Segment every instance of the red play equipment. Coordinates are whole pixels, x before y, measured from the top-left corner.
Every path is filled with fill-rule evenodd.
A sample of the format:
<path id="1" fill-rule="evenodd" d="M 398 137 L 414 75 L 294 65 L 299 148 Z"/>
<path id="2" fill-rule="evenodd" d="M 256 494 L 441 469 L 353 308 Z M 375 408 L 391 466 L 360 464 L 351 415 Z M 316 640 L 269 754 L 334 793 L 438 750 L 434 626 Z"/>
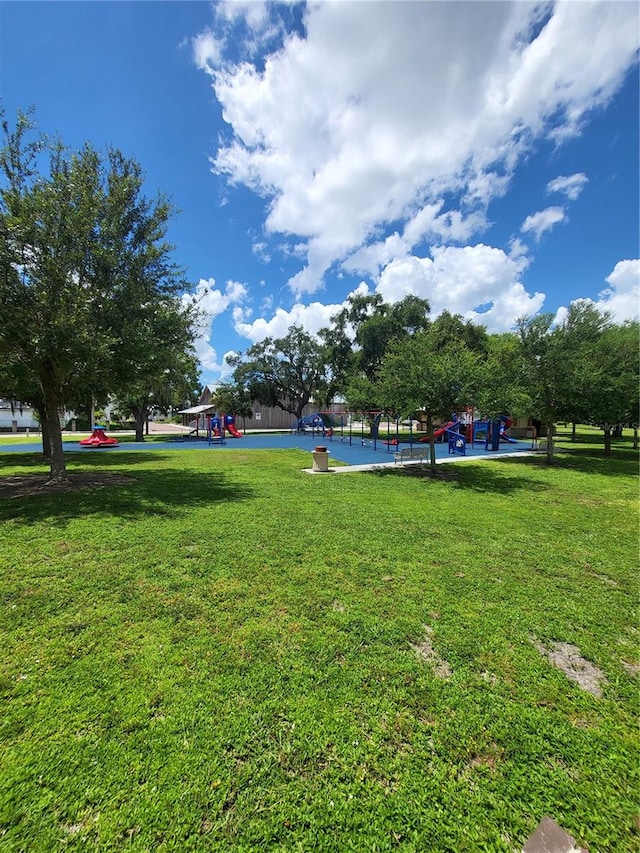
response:
<path id="1" fill-rule="evenodd" d="M 105 436 L 105 426 L 94 425 L 92 435 L 89 437 L 80 441 L 79 444 L 84 447 L 92 447 L 117 446 L 119 443 L 117 439 Z"/>
<path id="2" fill-rule="evenodd" d="M 443 426 L 433 432 L 434 438 L 437 438 L 443 435 L 450 430 L 455 431 L 459 425 L 459 421 L 450 421 Z M 426 435 L 418 439 L 419 442 L 423 443 L 427 443 L 431 440 L 428 435 Z"/>
<path id="3" fill-rule="evenodd" d="M 237 428 L 235 425 L 235 420 L 234 416 L 230 415 L 225 415 L 225 423 L 226 429 L 232 437 L 237 438 L 241 438 L 243 435 Z"/>

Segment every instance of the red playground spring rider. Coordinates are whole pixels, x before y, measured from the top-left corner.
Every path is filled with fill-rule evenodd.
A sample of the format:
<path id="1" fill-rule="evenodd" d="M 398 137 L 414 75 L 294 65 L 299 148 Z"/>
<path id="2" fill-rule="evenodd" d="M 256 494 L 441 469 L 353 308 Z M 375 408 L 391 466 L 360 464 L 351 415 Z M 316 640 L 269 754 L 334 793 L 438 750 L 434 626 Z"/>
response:
<path id="1" fill-rule="evenodd" d="M 94 425 L 91 437 L 89 437 L 80 441 L 79 444 L 84 447 L 93 447 L 118 446 L 119 443 L 117 439 L 105 436 L 105 427 L 100 425 Z"/>

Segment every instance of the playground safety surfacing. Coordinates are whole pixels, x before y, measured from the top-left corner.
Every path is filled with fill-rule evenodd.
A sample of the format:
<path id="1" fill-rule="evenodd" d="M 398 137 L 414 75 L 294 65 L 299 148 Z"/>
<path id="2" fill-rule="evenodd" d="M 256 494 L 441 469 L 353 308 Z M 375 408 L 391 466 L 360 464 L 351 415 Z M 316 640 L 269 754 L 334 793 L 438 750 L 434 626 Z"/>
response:
<path id="1" fill-rule="evenodd" d="M 395 445 L 388 445 L 381 441 L 374 442 L 370 439 L 352 438 L 350 444 L 348 438 L 341 440 L 339 435 L 330 438 L 304 433 L 271 433 L 267 434 L 248 434 L 239 439 L 228 437 L 223 445 L 218 442 L 209 444 L 206 438 L 195 439 L 191 438 L 172 437 L 165 440 L 149 439 L 143 442 L 121 439 L 117 446 L 92 449 L 81 447 L 77 441 L 63 441 L 64 452 L 105 453 L 156 450 L 208 450 L 213 454 L 237 450 L 249 451 L 253 449 L 297 449 L 311 453 L 316 446 L 325 446 L 329 454 L 329 467 L 334 461 L 350 467 L 389 465 L 394 465 L 394 454 L 399 448 Z M 465 456 L 448 454 L 448 442 L 436 443 L 436 454 L 438 462 L 453 461 L 469 458 L 496 457 L 530 452 L 532 444 L 528 441 L 511 443 L 501 443 L 498 451 L 487 451 L 482 443 L 473 447 L 467 443 Z M 13 452 L 36 453 L 41 452 L 42 446 L 39 439 L 33 442 L 0 445 L 0 453 Z M 403 443 L 400 448 L 409 446 Z"/>

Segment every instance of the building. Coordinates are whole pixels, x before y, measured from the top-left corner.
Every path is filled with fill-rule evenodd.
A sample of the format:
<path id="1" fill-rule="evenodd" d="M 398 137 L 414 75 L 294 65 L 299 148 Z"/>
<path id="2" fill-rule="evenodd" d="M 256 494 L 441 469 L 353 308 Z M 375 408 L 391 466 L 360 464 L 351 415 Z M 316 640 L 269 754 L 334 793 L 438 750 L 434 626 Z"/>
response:
<path id="1" fill-rule="evenodd" d="M 296 419 L 292 414 L 284 411 L 277 407 L 264 406 L 256 401 L 251 405 L 252 417 L 239 417 L 237 427 L 242 430 L 285 430 L 290 429 L 294 426 Z M 206 415 L 216 411 L 216 407 L 211 401 L 217 386 L 211 385 L 203 388 L 197 405 L 183 410 L 183 414 L 195 421 L 196 417 L 200 418 L 199 429 L 206 429 Z M 318 404 L 310 403 L 303 409 L 303 416 L 312 414 L 318 411 Z M 338 412 L 344 411 L 345 404 L 342 400 L 331 404 L 329 411 Z"/>
<path id="2" fill-rule="evenodd" d="M 24 432 L 31 429 L 35 430 L 39 429 L 39 422 L 34 411 L 28 404 L 6 398 L 0 398 L 0 431 L 5 432 Z"/>

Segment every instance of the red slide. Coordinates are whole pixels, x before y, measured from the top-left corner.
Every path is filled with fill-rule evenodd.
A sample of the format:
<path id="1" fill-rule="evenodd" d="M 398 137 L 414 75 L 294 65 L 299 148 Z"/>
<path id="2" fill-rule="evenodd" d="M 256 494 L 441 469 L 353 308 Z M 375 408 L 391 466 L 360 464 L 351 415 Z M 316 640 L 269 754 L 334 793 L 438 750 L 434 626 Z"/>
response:
<path id="1" fill-rule="evenodd" d="M 235 424 L 231 423 L 226 425 L 226 429 L 233 438 L 239 438 L 243 437 L 243 434 L 237 430 Z"/>
<path id="2" fill-rule="evenodd" d="M 442 435 L 448 430 L 458 426 L 459 422 L 449 422 L 434 432 L 434 438 L 438 438 Z M 429 443 L 429 436 L 424 436 L 418 440 L 421 443 Z"/>

